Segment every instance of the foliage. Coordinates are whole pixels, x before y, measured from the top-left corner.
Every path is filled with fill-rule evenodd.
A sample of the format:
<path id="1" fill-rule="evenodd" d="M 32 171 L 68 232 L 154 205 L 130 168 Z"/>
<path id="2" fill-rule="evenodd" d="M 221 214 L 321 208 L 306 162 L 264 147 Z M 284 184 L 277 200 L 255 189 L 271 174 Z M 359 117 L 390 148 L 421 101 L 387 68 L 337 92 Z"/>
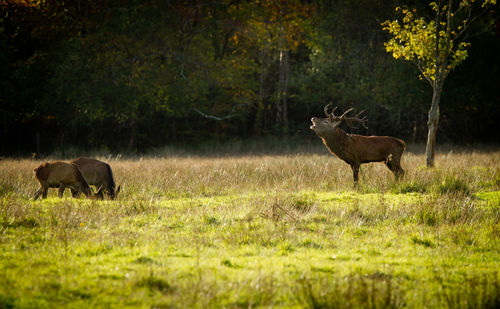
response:
<path id="1" fill-rule="evenodd" d="M 428 20 L 417 16 L 416 8 L 410 9 L 397 7 L 396 11 L 402 15 L 402 20 L 385 21 L 382 25 L 384 30 L 388 31 L 392 36 L 384 45 L 387 52 L 392 53 L 394 58 L 409 60 L 415 63 L 421 72 L 423 77 L 432 85 L 436 83 L 438 78 L 443 81 L 452 70 L 468 57 L 467 48 L 471 44 L 463 41 L 463 37 L 471 22 L 471 12 L 473 8 L 474 1 L 461 1 L 453 8 L 454 2 L 450 1 L 442 5 L 432 1 L 429 5 L 436 16 L 436 20 Z M 481 7 L 496 3 L 496 0 L 483 2 Z"/>
<path id="2" fill-rule="evenodd" d="M 233 138 L 245 139 L 273 135 L 312 136 L 308 124 L 310 117 L 321 115 L 323 106 L 332 101 L 344 109 L 352 106 L 367 110 L 370 130 L 355 132 L 365 134 L 392 135 L 418 142 L 425 137 L 425 112 L 421 103 L 429 93 L 421 81 L 412 78 L 416 69 L 404 63 L 391 61 L 384 48 L 386 36 L 378 21 L 392 19 L 397 1 L 260 1 L 94 1 L 21 1 L 7 0 L 0 3 L 0 114 L 1 134 L 0 151 L 2 155 L 77 151 L 90 148 L 110 152 L 142 153 L 154 148 L 172 144 L 193 143 L 208 140 L 224 141 Z M 456 56 L 457 63 L 466 53 L 475 54 L 457 69 L 461 72 L 450 79 L 450 89 L 443 97 L 443 137 L 450 141 L 469 141 L 479 136 L 484 140 L 493 139 L 498 111 L 495 72 L 498 65 L 494 60 L 500 46 L 491 31 L 486 31 L 470 41 L 472 45 Z M 486 14 L 470 25 L 480 30 L 487 30 L 493 14 Z"/>

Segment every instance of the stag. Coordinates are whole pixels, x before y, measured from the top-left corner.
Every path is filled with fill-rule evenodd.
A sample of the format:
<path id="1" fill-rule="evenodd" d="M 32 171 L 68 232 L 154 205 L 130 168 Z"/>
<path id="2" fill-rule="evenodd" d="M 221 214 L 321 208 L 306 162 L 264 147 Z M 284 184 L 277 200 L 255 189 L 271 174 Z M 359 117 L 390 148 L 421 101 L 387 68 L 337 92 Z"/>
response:
<path id="1" fill-rule="evenodd" d="M 347 116 L 354 108 L 347 109 L 341 116 L 336 116 L 334 113 L 337 107 L 334 108 L 331 113 L 327 113 L 329 104 L 324 107 L 326 118 L 319 118 L 313 117 L 311 120 L 312 124 L 310 127 L 322 140 L 328 150 L 351 166 L 353 172 L 354 186 L 358 184 L 358 177 L 360 165 L 364 163 L 375 162 L 384 162 L 388 168 L 392 171 L 397 179 L 404 175 L 404 171 L 400 165 L 401 157 L 406 147 L 405 142 L 400 139 L 388 136 L 366 136 L 355 134 L 348 134 L 338 126 L 344 121 L 350 128 L 356 128 L 360 124 L 367 129 L 367 120 L 366 116 L 360 118 L 364 110 L 351 117 Z"/>
<path id="2" fill-rule="evenodd" d="M 116 187 L 114 179 L 112 170 L 109 164 L 96 159 L 81 157 L 70 162 L 78 167 L 88 184 L 97 188 L 102 188 L 104 192 L 108 195 L 111 200 L 115 199 L 120 191 L 120 186 Z M 79 193 L 78 191 L 72 190 L 72 195 L 76 197 Z"/>

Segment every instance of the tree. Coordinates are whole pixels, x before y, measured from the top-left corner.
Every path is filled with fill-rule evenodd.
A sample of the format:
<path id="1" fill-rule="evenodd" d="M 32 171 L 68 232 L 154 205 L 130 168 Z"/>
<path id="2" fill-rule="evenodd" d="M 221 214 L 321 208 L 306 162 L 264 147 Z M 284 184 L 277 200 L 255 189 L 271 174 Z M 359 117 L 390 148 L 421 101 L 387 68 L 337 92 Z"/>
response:
<path id="1" fill-rule="evenodd" d="M 292 75 L 293 54 L 301 45 L 305 44 L 310 27 L 310 19 L 315 9 L 314 5 L 299 1 L 269 0 L 245 2 L 232 5 L 240 17 L 238 26 L 229 40 L 230 44 L 233 48 L 234 54 L 239 55 L 238 59 L 249 64 L 255 72 L 255 76 L 258 80 L 257 98 L 255 104 L 256 110 L 254 126 L 254 134 L 259 137 L 267 123 L 271 123 L 276 133 L 287 134 L 289 130 L 289 82 Z M 265 121 L 272 117 L 272 121 Z M 274 113 L 269 118 L 269 113 Z"/>
<path id="2" fill-rule="evenodd" d="M 428 133 L 426 147 L 426 163 L 428 167 L 434 166 L 435 142 L 439 118 L 439 105 L 445 79 L 452 70 L 467 58 L 467 48 L 470 44 L 465 42 L 468 31 L 472 23 L 485 12 L 488 6 L 496 4 L 496 0 L 484 0 L 477 12 L 478 4 L 473 0 L 466 0 L 456 1 L 452 0 L 440 1 L 429 3 L 433 13 L 433 21 L 417 16 L 416 9 L 396 8 L 403 16 L 402 22 L 395 20 L 382 23 L 383 29 L 389 31 L 392 36 L 389 41 L 385 43 L 386 51 L 392 54 L 394 58 L 412 61 L 417 66 L 421 73 L 420 78 L 425 78 L 433 89 L 432 103 L 428 113 Z"/>

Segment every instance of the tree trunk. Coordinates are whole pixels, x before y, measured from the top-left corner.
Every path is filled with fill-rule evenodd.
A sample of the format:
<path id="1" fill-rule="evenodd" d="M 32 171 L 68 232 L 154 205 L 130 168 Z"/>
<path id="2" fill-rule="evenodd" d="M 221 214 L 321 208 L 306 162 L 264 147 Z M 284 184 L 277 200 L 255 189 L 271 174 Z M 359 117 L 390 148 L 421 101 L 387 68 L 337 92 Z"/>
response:
<path id="1" fill-rule="evenodd" d="M 128 144 L 126 150 L 126 152 L 130 154 L 132 150 L 135 145 L 136 129 L 136 125 L 135 120 L 132 120 L 130 124 L 131 130 L 131 132 Z"/>
<path id="2" fill-rule="evenodd" d="M 282 66 L 283 66 L 282 70 L 284 75 L 282 80 L 283 84 L 282 86 L 283 94 L 282 101 L 283 109 L 282 114 L 283 134 L 288 134 L 288 105 L 287 107 L 288 101 L 287 103 L 288 89 L 289 68 L 288 59 L 288 52 L 285 50 L 283 54 L 283 61 Z"/>
<path id="3" fill-rule="evenodd" d="M 428 134 L 426 148 L 426 161 L 427 167 L 434 167 L 435 148 L 436 130 L 437 132 L 439 117 L 439 106 L 440 98 L 442 90 L 442 85 L 436 85 L 433 89 L 433 94 L 431 107 L 428 114 Z"/>
<path id="4" fill-rule="evenodd" d="M 263 96 L 263 87 L 265 70 L 264 67 L 264 60 L 265 62 L 264 56 L 262 56 L 260 72 L 259 85 L 259 101 L 258 101 L 256 114 L 253 131 L 255 137 L 260 137 L 262 132 L 263 126 L 264 111 Z"/>
<path id="5" fill-rule="evenodd" d="M 263 105 L 262 101 L 259 101 L 257 108 L 254 125 L 253 132 L 253 133 L 255 137 L 260 137 L 262 133 L 264 116 L 264 103 Z"/>
<path id="6" fill-rule="evenodd" d="M 282 124 L 282 108 L 281 104 L 282 88 L 283 70 L 282 63 L 283 55 L 283 51 L 280 47 L 279 54 L 279 75 L 277 87 L 276 100 L 275 107 L 276 105 L 276 114 L 275 127 L 276 131 L 281 132 Z"/>
<path id="7" fill-rule="evenodd" d="M 287 103 L 288 71 L 288 52 L 281 48 L 279 56 L 279 75 L 277 97 L 277 119 L 276 123 L 280 128 L 280 134 L 288 134 L 288 110 Z"/>

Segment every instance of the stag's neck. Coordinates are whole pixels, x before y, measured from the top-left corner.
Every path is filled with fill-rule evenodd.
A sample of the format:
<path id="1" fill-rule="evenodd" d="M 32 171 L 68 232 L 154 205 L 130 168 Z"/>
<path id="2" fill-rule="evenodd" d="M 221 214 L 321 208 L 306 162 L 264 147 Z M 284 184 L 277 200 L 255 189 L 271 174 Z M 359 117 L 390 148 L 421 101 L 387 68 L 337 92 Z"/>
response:
<path id="1" fill-rule="evenodd" d="M 349 141 L 349 134 L 337 127 L 329 135 L 322 137 L 323 142 L 330 152 L 336 155 L 341 159 L 347 162 L 349 159 L 349 155 L 346 151 L 347 147 L 346 147 Z"/>

